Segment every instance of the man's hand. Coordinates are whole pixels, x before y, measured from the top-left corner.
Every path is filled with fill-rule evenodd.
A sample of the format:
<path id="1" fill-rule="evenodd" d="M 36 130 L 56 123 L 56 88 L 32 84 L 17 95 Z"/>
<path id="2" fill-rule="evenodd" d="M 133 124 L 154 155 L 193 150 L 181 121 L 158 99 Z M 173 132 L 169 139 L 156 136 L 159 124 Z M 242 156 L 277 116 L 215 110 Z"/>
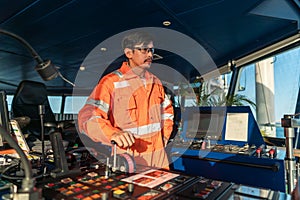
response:
<path id="1" fill-rule="evenodd" d="M 111 140 L 116 142 L 116 143 L 119 147 L 126 148 L 132 146 L 134 144 L 135 140 L 134 136 L 129 132 L 127 131 L 121 131 L 114 133 L 111 138 Z"/>

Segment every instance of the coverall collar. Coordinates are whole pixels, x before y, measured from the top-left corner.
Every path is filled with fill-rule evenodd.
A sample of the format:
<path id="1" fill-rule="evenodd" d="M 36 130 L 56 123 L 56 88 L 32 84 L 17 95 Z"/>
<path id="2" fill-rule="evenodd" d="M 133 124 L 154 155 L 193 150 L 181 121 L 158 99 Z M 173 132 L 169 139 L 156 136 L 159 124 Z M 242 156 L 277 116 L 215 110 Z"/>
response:
<path id="1" fill-rule="evenodd" d="M 128 62 L 123 62 L 122 65 L 119 70 L 121 71 L 124 76 L 124 79 L 130 79 L 139 77 L 138 75 L 134 73 L 130 67 L 129 68 Z M 146 80 L 153 79 L 153 75 L 146 70 L 144 75 Z"/>

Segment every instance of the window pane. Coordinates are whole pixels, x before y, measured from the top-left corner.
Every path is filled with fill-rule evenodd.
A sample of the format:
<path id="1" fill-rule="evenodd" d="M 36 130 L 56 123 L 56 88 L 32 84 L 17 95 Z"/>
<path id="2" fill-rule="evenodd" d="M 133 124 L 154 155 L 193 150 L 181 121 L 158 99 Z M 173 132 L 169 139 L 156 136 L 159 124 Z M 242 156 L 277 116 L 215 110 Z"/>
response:
<path id="1" fill-rule="evenodd" d="M 50 106 L 54 114 L 55 113 L 60 113 L 62 101 L 62 97 L 60 96 L 48 96 L 48 101 L 49 99 Z"/>
<path id="2" fill-rule="evenodd" d="M 226 105 L 226 97 L 228 90 L 230 82 L 231 77 L 231 73 L 226 73 L 228 74 L 223 74 L 216 77 L 211 78 L 207 80 L 201 80 L 201 84 L 199 88 L 198 89 L 197 98 L 198 105 L 203 106 L 222 106 Z"/>
<path id="3" fill-rule="evenodd" d="M 275 56 L 251 65 L 245 66 L 241 73 L 240 80 L 238 86 L 242 86 L 243 90 L 238 90 L 238 94 L 243 94 L 256 103 L 256 109 L 252 109 L 261 130 L 262 135 L 266 136 L 284 138 L 283 128 L 281 126 L 281 118 L 286 114 L 295 114 L 296 110 L 296 106 L 299 90 L 300 66 L 300 47 L 298 47 L 282 53 Z"/>
<path id="4" fill-rule="evenodd" d="M 67 97 L 66 98 L 65 105 L 64 114 L 78 114 L 79 110 L 83 107 L 88 97 L 84 96 L 69 96 Z"/>
<path id="5" fill-rule="evenodd" d="M 7 98 L 8 110 L 11 111 L 12 100 L 13 100 L 14 95 L 7 95 Z"/>
<path id="6" fill-rule="evenodd" d="M 224 102 L 225 97 L 227 94 L 232 74 L 230 73 L 219 75 L 217 77 L 213 77 L 205 80 L 201 77 L 196 79 L 194 83 L 182 83 L 177 86 L 174 86 L 174 90 L 176 95 L 175 98 L 175 107 L 183 107 L 206 106 L 224 106 L 226 102 Z"/>

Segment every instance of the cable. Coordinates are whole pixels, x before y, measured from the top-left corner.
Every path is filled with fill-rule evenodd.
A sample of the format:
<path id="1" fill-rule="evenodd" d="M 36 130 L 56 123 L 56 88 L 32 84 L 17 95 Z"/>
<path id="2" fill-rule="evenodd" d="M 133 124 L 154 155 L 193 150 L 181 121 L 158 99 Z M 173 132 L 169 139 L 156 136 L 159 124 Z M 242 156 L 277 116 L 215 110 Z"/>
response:
<path id="1" fill-rule="evenodd" d="M 31 165 L 25 154 L 18 144 L 17 143 L 7 131 L 1 126 L 0 127 L 0 133 L 2 136 L 13 149 L 15 149 L 18 154 L 19 155 L 24 168 L 25 177 L 22 181 L 22 190 L 25 192 L 29 192 L 33 190 L 35 182 L 35 178 L 34 180 L 33 175 L 31 168 Z"/>
<path id="2" fill-rule="evenodd" d="M 74 87 L 75 87 L 75 84 L 70 81 L 67 79 L 58 71 L 58 75 L 65 81 Z"/>
<path id="3" fill-rule="evenodd" d="M 17 35 L 13 33 L 6 31 L 2 29 L 0 29 L 0 33 L 1 33 L 8 36 L 12 37 L 17 40 L 25 46 L 29 51 L 33 57 L 39 64 L 42 63 L 43 63 L 43 61 L 36 51 L 34 50 L 30 44 L 23 39 Z"/>
<path id="4" fill-rule="evenodd" d="M 19 167 L 19 163 L 17 163 L 13 165 L 8 166 L 10 167 L 5 168 L 1 174 L 2 177 L 10 180 L 19 180 L 24 178 L 24 176 L 21 177 L 15 176 L 14 177 L 6 175 L 7 172 L 12 169 L 16 167 Z"/>
<path id="5" fill-rule="evenodd" d="M 11 176 L 9 172 L 9 171 L 15 168 L 20 167 L 20 163 L 17 163 L 13 164 L 6 168 L 2 171 L 1 176 L 2 177 L 9 180 L 20 180 L 24 179 L 24 176 L 15 176 L 17 175 Z M 41 178 L 45 176 L 45 175 L 42 171 L 42 174 L 36 176 L 32 176 L 36 179 L 37 178 Z"/>
<path id="6" fill-rule="evenodd" d="M 38 64 L 35 68 L 35 69 L 39 74 L 43 80 L 48 81 L 53 79 L 59 76 L 65 81 L 70 84 L 71 84 L 74 88 L 75 84 L 68 80 L 58 71 L 58 67 L 53 64 L 50 60 L 46 60 L 44 61 L 33 48 L 29 43 L 19 36 L 6 30 L 0 29 L 0 33 L 13 38 L 20 42 L 30 53 L 34 59 L 35 59 Z"/>

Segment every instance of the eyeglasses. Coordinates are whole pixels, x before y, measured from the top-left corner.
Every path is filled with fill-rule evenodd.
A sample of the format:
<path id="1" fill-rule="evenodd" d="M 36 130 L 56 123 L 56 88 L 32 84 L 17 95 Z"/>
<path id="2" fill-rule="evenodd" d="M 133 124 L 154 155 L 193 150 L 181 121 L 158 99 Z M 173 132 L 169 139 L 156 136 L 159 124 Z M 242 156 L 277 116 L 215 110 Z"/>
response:
<path id="1" fill-rule="evenodd" d="M 136 49 L 140 51 L 141 53 L 145 54 L 151 52 L 153 55 L 154 53 L 154 48 L 142 47 L 134 47 L 134 49 Z"/>

